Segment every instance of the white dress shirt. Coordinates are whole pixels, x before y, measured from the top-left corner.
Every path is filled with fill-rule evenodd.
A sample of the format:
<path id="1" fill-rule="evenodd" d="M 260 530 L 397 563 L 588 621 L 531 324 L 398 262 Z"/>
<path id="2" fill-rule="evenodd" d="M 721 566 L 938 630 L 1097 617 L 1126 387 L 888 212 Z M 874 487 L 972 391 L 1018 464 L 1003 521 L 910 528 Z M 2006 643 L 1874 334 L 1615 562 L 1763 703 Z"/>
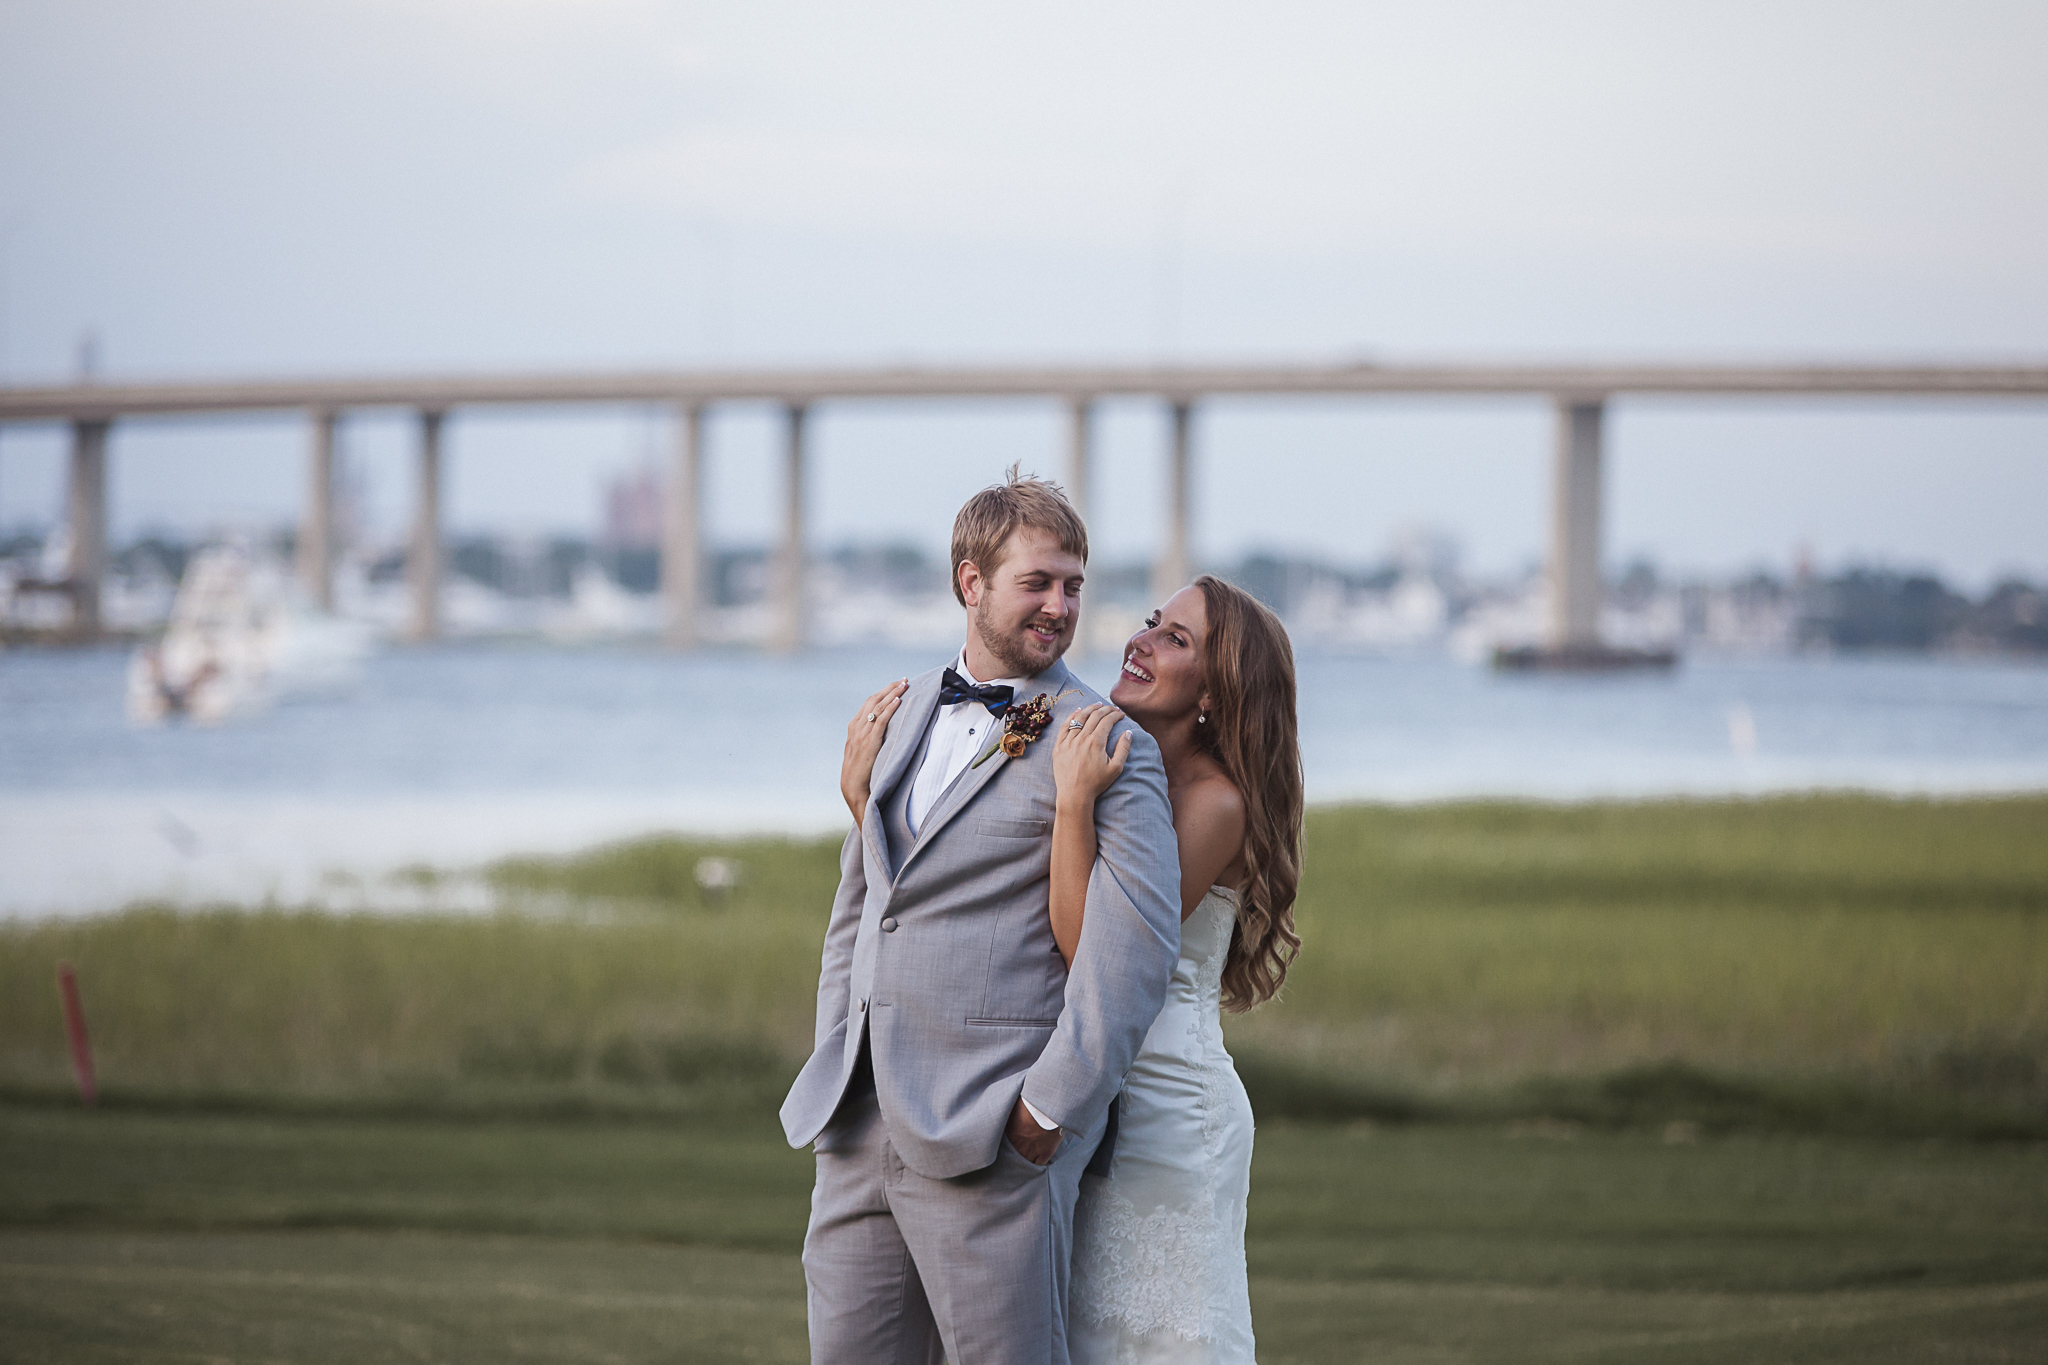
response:
<path id="1" fill-rule="evenodd" d="M 981 703 L 972 699 L 938 707 L 932 723 L 926 756 L 914 779 L 905 813 L 912 835 L 920 830 L 924 820 L 950 785 L 1000 732 L 1003 722 Z M 1030 699 L 1024 695 L 1028 678 L 1002 678 L 992 682 L 1012 686 L 1014 702 Z M 1025 1109 L 1043 1130 L 1052 1131 L 1060 1127 L 1025 1100 Z M 964 649 L 952 667 L 971 684 L 981 685 L 983 680 L 974 677 L 966 664 Z"/>

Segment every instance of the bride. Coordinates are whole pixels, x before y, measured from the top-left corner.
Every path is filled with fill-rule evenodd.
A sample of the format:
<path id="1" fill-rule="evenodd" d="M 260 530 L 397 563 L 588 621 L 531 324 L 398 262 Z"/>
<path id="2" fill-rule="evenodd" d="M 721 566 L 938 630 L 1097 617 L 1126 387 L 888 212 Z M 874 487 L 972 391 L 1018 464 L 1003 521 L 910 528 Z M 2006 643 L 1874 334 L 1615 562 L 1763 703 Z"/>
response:
<path id="1" fill-rule="evenodd" d="M 1053 758 L 1057 798 L 1050 867 L 1049 910 L 1055 942 L 1069 967 L 1080 942 L 1088 880 L 1097 855 L 1094 802 L 1122 770 L 1130 739 L 1107 751 L 1104 737 L 1125 714 L 1157 741 L 1163 758 L 1181 865 L 1182 929 L 1180 954 L 1165 1003 L 1126 1077 L 1107 1174 L 1085 1176 L 1076 1210 L 1068 1344 L 1075 1365 L 1251 1365 L 1254 1353 L 1243 1243 L 1253 1137 L 1252 1110 L 1222 1039 L 1219 1011 L 1245 1012 L 1275 995 L 1299 946 L 1291 911 L 1299 878 L 1303 799 L 1292 650 L 1279 620 L 1246 592 L 1205 574 L 1173 596 L 1127 644 L 1112 704 L 1078 710 L 1059 731 Z M 847 768 L 871 766 L 880 725 L 849 731 Z M 901 684 L 864 703 L 863 714 L 900 696 Z"/>
<path id="2" fill-rule="evenodd" d="M 1146 1037 L 1119 1098 L 1114 1152 L 1106 1178 L 1085 1177 L 1076 1209 L 1069 1349 L 1077 1365 L 1189 1362 L 1248 1365 L 1255 1359 L 1243 1245 L 1254 1125 L 1248 1099 L 1223 1042 L 1218 1011 L 1245 1012 L 1276 994 L 1299 944 L 1291 914 L 1299 877 L 1303 801 L 1292 650 L 1278 618 L 1243 591 L 1206 574 L 1171 598 L 1128 643 L 1110 708 L 1090 708 L 1061 732 L 1053 758 L 1057 795 L 1049 906 L 1056 941 L 1069 964 L 1079 941 L 1088 877 L 1096 855 L 1093 803 L 1121 769 L 1128 738 L 1106 755 L 1102 737 L 1122 711 L 1159 742 L 1182 866 L 1182 943 L 1166 1004 Z"/>

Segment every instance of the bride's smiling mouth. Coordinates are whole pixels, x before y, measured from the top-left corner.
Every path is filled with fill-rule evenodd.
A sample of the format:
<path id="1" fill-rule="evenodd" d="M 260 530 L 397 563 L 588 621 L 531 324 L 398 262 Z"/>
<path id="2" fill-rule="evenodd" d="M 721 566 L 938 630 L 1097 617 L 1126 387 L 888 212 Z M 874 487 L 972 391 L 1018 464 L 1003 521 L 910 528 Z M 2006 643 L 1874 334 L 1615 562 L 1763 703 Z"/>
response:
<path id="1" fill-rule="evenodd" d="M 1148 684 L 1156 680 L 1154 676 L 1137 663 L 1134 657 L 1127 656 L 1120 671 L 1124 676 Z"/>

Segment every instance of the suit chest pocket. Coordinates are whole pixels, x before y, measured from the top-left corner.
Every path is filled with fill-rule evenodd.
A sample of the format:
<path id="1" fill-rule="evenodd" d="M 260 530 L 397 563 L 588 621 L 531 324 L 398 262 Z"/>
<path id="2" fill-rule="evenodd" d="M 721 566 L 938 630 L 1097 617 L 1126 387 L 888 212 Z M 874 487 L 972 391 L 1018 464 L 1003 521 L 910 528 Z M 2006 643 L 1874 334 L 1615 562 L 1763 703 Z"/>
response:
<path id="1" fill-rule="evenodd" d="M 980 819 L 975 826 L 976 833 L 988 837 L 1012 839 L 1043 839 L 1051 833 L 1052 821 L 1043 819 L 1027 820 L 994 819 Z"/>

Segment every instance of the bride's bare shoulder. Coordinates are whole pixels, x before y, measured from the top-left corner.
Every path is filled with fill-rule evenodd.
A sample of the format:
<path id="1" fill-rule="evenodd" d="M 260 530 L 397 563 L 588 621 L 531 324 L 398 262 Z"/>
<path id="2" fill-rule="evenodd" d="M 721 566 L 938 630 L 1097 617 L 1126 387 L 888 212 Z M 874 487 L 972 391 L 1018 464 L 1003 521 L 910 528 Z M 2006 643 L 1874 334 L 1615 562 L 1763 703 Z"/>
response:
<path id="1" fill-rule="evenodd" d="M 1192 820 L 1207 825 L 1243 823 L 1244 811 L 1242 794 L 1219 765 L 1209 764 L 1205 770 L 1191 776 L 1181 787 L 1174 800 L 1176 822 Z"/>

